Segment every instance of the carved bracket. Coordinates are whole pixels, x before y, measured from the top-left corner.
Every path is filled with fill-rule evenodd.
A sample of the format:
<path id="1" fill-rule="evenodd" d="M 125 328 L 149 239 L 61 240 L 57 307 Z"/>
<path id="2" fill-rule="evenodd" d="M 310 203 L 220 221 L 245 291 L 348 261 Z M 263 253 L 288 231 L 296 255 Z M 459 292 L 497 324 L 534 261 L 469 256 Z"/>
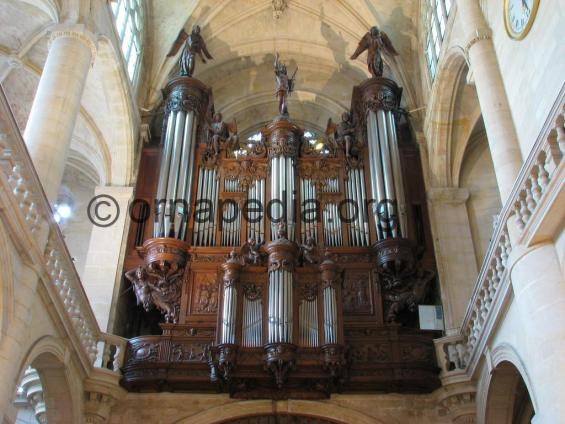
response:
<path id="1" fill-rule="evenodd" d="M 273 374 L 276 386 L 280 389 L 284 387 L 289 373 L 296 368 L 296 352 L 297 348 L 294 344 L 280 343 L 276 343 L 274 344 L 265 345 L 265 369 Z"/>

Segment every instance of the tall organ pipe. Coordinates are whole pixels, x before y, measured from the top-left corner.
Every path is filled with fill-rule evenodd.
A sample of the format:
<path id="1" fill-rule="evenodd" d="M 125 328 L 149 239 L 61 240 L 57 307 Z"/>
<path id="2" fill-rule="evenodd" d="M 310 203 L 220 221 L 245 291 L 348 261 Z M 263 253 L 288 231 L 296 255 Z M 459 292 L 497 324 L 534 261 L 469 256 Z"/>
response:
<path id="1" fill-rule="evenodd" d="M 223 304 L 221 322 L 222 322 L 220 340 L 220 344 L 235 344 L 236 303 L 237 299 L 237 286 L 239 282 L 240 274 L 242 266 L 234 252 L 232 252 L 228 260 L 221 266 L 224 273 L 223 278 Z"/>
<path id="2" fill-rule="evenodd" d="M 395 82 L 389 79 L 380 77 L 368 80 L 355 88 L 353 102 L 362 113 L 361 120 L 366 122 L 366 127 L 370 174 L 370 193 L 373 202 L 372 211 L 379 240 L 394 237 L 404 237 L 406 230 L 406 214 L 405 195 L 402 176 L 395 117 L 400 105 L 402 89 L 397 86 Z"/>
<path id="3" fill-rule="evenodd" d="M 190 212 L 190 204 L 194 167 L 195 148 L 197 143 L 197 131 L 200 114 L 206 109 L 209 98 L 209 90 L 204 84 L 192 78 L 180 77 L 171 80 L 163 91 L 166 100 L 165 115 L 165 131 L 157 186 L 155 220 L 153 232 L 153 237 L 171 237 L 182 240 L 186 239 L 187 224 Z"/>
<path id="4" fill-rule="evenodd" d="M 323 314 L 324 320 L 323 324 L 324 332 L 324 344 L 338 344 L 342 343 L 342 337 L 339 328 L 339 314 L 337 306 L 337 295 L 339 289 L 338 280 L 338 266 L 331 258 L 330 252 L 326 252 L 325 258 L 319 267 L 321 272 L 323 305 Z"/>

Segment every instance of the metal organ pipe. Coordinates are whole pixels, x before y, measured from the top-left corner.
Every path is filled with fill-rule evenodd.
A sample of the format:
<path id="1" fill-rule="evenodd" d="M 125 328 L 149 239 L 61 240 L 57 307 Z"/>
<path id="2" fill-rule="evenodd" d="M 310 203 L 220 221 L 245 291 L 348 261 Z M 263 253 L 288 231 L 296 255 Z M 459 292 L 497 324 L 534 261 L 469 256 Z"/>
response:
<path id="1" fill-rule="evenodd" d="M 235 344 L 236 303 L 237 299 L 237 286 L 239 282 L 240 272 L 242 267 L 234 251 L 232 253 L 226 262 L 222 266 L 222 270 L 224 271 L 223 280 L 223 296 L 222 321 L 222 326 L 220 338 L 220 344 Z"/>

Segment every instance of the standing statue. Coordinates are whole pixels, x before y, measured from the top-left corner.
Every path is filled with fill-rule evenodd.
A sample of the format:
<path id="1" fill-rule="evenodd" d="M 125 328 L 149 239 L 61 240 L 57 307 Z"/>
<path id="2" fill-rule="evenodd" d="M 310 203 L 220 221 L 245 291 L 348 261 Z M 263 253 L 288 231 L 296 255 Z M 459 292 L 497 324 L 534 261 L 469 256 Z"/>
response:
<path id="1" fill-rule="evenodd" d="M 368 68 L 373 77 L 382 77 L 383 73 L 383 62 L 381 52 L 383 51 L 387 54 L 393 56 L 397 56 L 398 54 L 387 35 L 374 26 L 363 37 L 360 41 L 356 50 L 350 59 L 355 60 L 363 51 L 367 50 L 367 60 Z"/>
<path id="2" fill-rule="evenodd" d="M 183 42 L 185 42 L 185 46 L 179 61 L 180 69 L 180 75 L 183 76 L 192 77 L 193 75 L 195 64 L 195 57 L 197 53 L 205 64 L 206 60 L 204 56 L 209 59 L 213 59 L 212 55 L 208 51 L 205 43 L 200 33 L 200 27 L 196 24 L 189 36 L 183 29 L 179 34 L 176 41 L 168 55 L 169 57 L 175 55 L 178 51 Z"/>
<path id="3" fill-rule="evenodd" d="M 274 69 L 277 86 L 276 96 L 279 102 L 279 115 L 288 115 L 287 101 L 287 97 L 290 96 L 294 89 L 294 81 L 296 73 L 298 69 L 297 67 L 293 74 L 291 78 L 288 77 L 286 65 L 279 61 L 279 55 L 277 52 L 274 64 Z"/>

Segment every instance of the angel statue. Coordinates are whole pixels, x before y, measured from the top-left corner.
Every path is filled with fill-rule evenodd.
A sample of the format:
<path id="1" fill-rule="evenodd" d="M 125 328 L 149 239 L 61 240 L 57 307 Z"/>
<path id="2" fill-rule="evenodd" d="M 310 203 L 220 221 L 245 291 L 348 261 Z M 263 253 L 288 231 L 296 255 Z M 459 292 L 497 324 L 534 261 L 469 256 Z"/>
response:
<path id="1" fill-rule="evenodd" d="M 298 69 L 297 67 L 293 74 L 291 78 L 288 77 L 286 65 L 279 61 L 279 55 L 277 52 L 276 55 L 274 64 L 275 80 L 276 78 L 277 88 L 276 95 L 278 99 L 279 103 L 279 115 L 288 115 L 287 101 L 287 97 L 293 92 L 294 88 L 294 82 L 296 73 Z"/>
<path id="2" fill-rule="evenodd" d="M 209 59 L 213 59 L 212 55 L 209 52 L 203 38 L 200 33 L 200 27 L 196 24 L 189 35 L 182 29 L 167 56 L 170 57 L 174 56 L 185 41 L 185 46 L 179 61 L 180 69 L 180 75 L 185 76 L 192 77 L 193 75 L 195 64 L 195 55 L 198 54 L 201 58 L 203 63 L 207 63 L 205 57 Z"/>
<path id="3" fill-rule="evenodd" d="M 386 33 L 382 32 L 374 25 L 363 37 L 360 41 L 356 50 L 350 59 L 355 60 L 363 51 L 367 50 L 367 60 L 368 68 L 373 77 L 382 77 L 383 73 L 383 68 L 382 51 L 389 55 L 394 56 L 398 55 Z"/>
<path id="4" fill-rule="evenodd" d="M 355 126 L 351 114 L 347 111 L 342 113 L 340 124 L 334 124 L 331 118 L 329 118 L 326 130 L 326 135 L 330 145 L 334 149 L 340 148 L 344 151 L 347 158 L 348 158 L 353 154 L 354 157 L 356 152 L 354 135 L 355 133 Z"/>

